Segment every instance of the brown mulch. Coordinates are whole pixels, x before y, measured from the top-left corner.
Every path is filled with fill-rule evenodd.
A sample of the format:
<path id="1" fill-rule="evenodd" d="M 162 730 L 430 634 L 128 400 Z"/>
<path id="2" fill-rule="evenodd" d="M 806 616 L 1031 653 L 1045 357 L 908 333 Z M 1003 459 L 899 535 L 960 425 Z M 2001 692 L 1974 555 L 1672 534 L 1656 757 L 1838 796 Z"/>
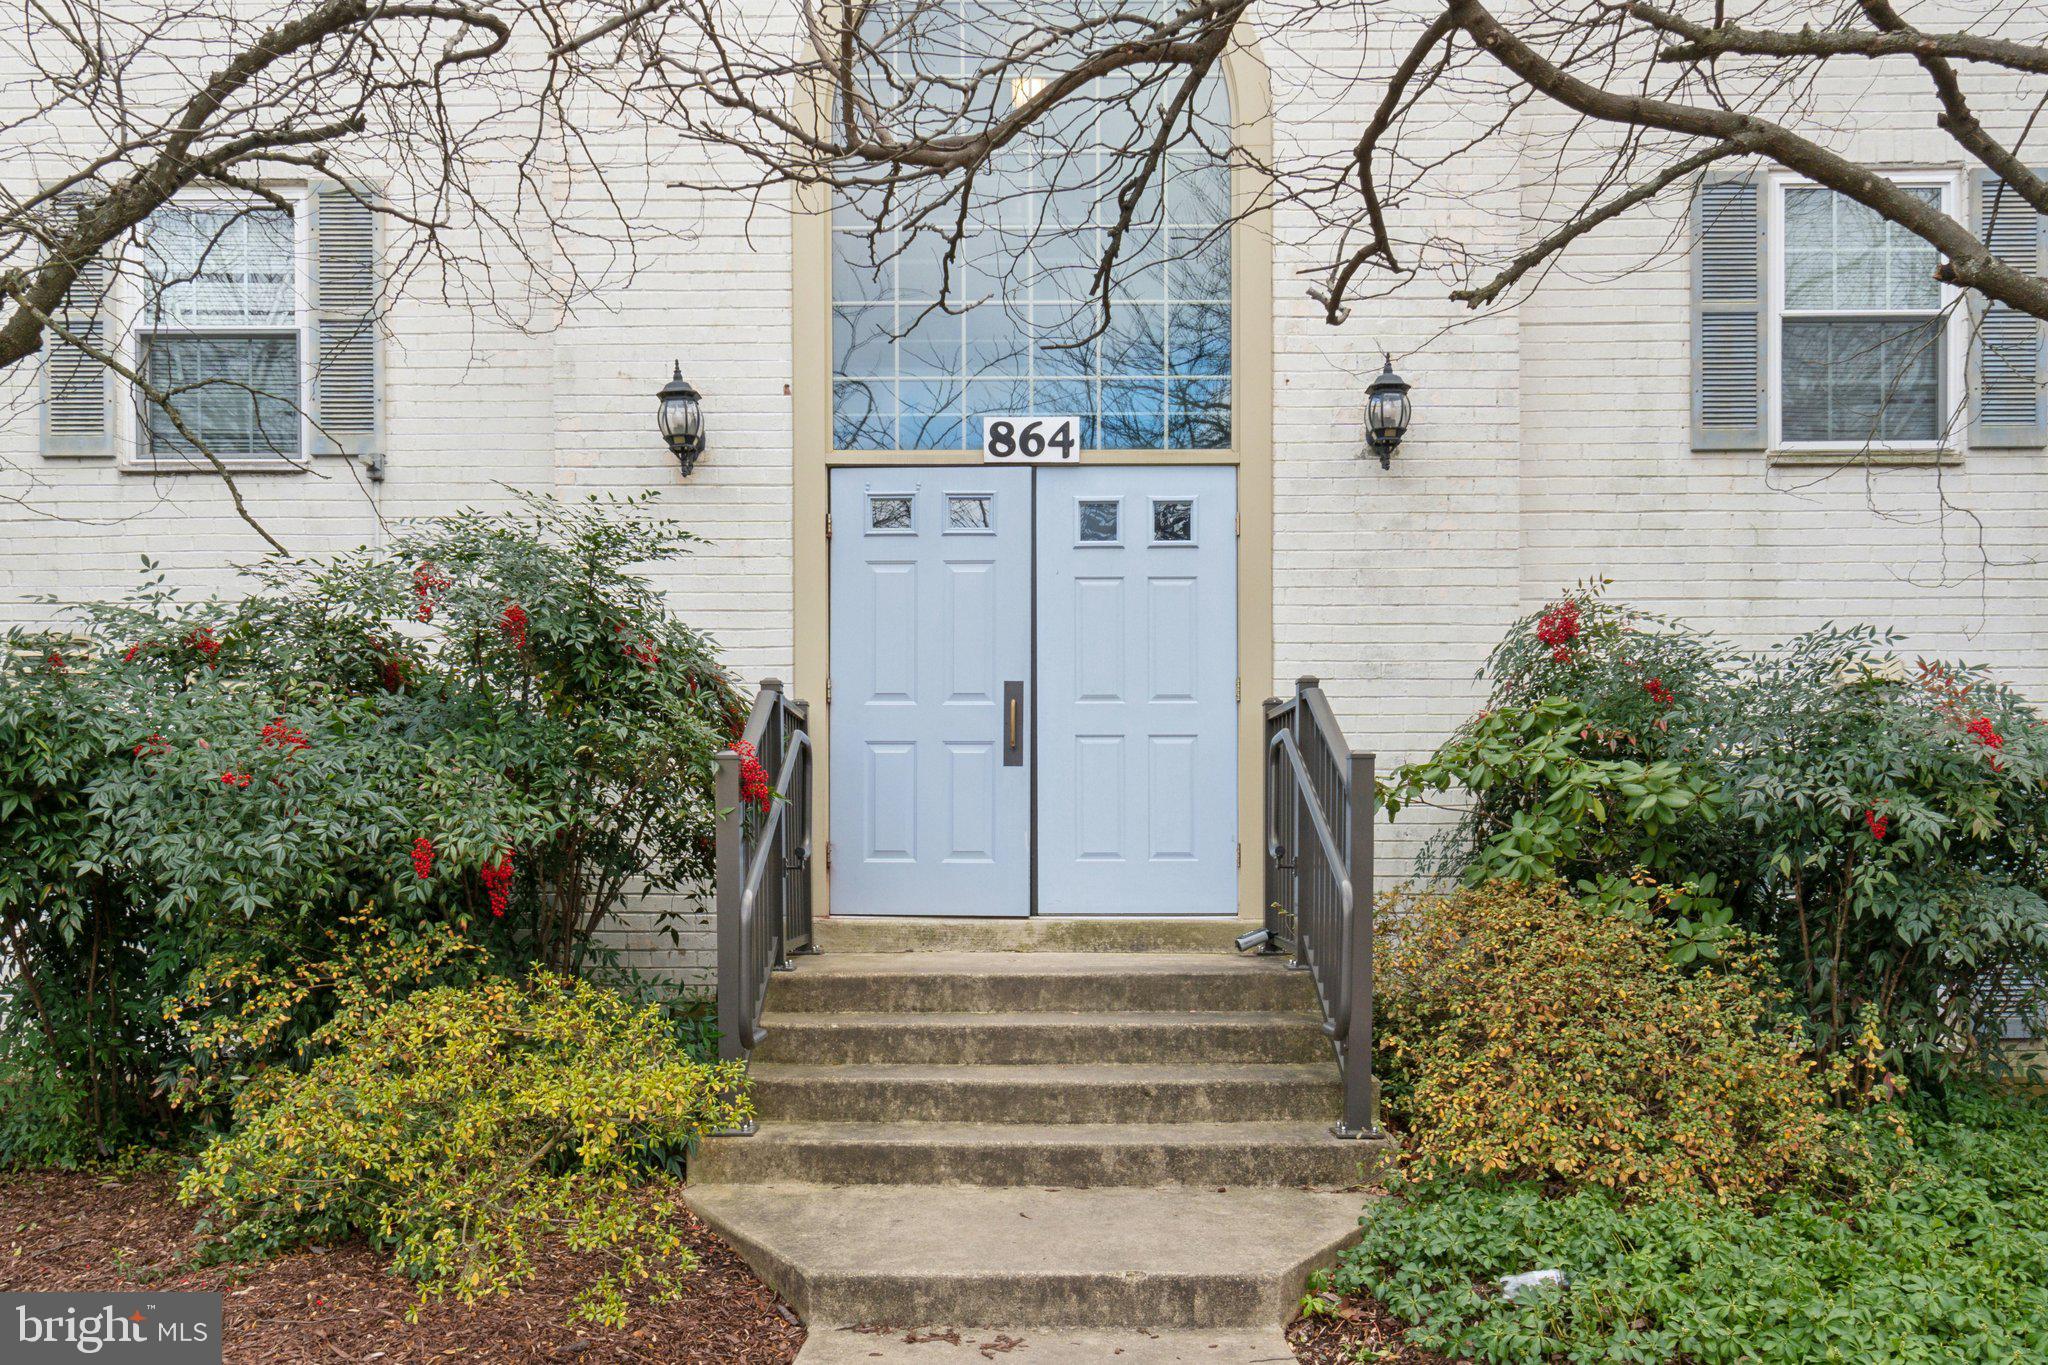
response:
<path id="1" fill-rule="evenodd" d="M 1449 1365 L 1448 1358 L 1411 1345 L 1406 1340 L 1406 1324 L 1371 1297 L 1359 1296 L 1341 1300 L 1333 1313 L 1300 1318 L 1288 1327 L 1286 1336 L 1300 1365 L 1351 1365 L 1358 1361 L 1375 1361 L 1393 1365 Z"/>
<path id="2" fill-rule="evenodd" d="M 534 1276 L 515 1290 L 468 1306 L 448 1300 L 425 1303 L 415 1324 L 405 1318 L 419 1297 L 378 1255 L 359 1245 L 304 1250 L 254 1265 L 194 1267 L 194 1212 L 176 1204 L 168 1177 L 40 1174 L 0 1177 L 0 1291 L 100 1290 L 216 1290 L 223 1293 L 225 1359 L 233 1365 L 314 1362 L 673 1362 L 679 1365 L 789 1365 L 806 1333 L 776 1296 L 695 1217 L 678 1208 L 678 1221 L 700 1262 L 677 1301 L 657 1305 L 635 1294 L 623 1330 L 566 1320 L 576 1296 L 599 1272 L 596 1259 L 557 1248 L 537 1254 Z"/>

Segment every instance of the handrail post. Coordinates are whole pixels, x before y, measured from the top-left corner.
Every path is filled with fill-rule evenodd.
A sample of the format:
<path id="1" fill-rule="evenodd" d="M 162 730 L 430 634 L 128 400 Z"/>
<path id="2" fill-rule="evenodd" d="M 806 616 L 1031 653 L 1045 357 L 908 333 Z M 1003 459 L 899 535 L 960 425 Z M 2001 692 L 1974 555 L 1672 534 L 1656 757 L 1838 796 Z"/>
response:
<path id="1" fill-rule="evenodd" d="M 774 902 L 769 920 L 772 948 L 772 970 L 783 972 L 794 970 L 789 958 L 787 941 L 788 883 L 787 833 L 789 824 L 786 818 L 778 830 L 774 848 L 763 850 L 763 855 L 774 858 Z M 781 679 L 765 678 L 760 682 L 754 704 L 756 708 L 766 707 L 768 717 L 762 736 L 766 752 L 757 756 L 769 772 L 779 772 L 788 743 L 786 701 Z M 789 794 L 782 794 L 786 802 Z"/>
<path id="2" fill-rule="evenodd" d="M 1275 846 L 1282 800 L 1279 794 L 1279 784 L 1286 780 L 1273 759 L 1272 743 L 1282 724 L 1275 711 L 1285 704 L 1279 697 L 1269 697 L 1262 708 L 1262 764 L 1265 790 L 1261 821 L 1261 847 L 1264 899 L 1262 922 L 1267 938 L 1261 950 L 1265 955 L 1283 952 L 1282 870 Z"/>
<path id="3" fill-rule="evenodd" d="M 1348 998 L 1351 1016 L 1343 1047 L 1343 1119 L 1332 1131 L 1340 1138 L 1377 1137 L 1378 1099 L 1373 1067 L 1374 818 L 1376 811 L 1375 755 L 1355 752 L 1349 754 L 1347 856 L 1353 897 L 1351 934 L 1344 970 L 1348 977 Z"/>
<path id="4" fill-rule="evenodd" d="M 800 765 L 799 790 L 791 796 L 794 818 L 785 823 L 795 878 L 793 902 L 797 910 L 800 931 L 797 951 L 814 955 L 818 953 L 812 913 L 812 871 L 810 814 L 812 809 L 814 766 L 812 752 L 807 746 Z M 807 702 L 791 699 L 787 704 L 791 727 L 809 742 L 809 715 Z"/>
<path id="5" fill-rule="evenodd" d="M 1295 866 L 1291 874 L 1293 885 L 1290 904 L 1294 919 L 1291 970 L 1309 970 L 1311 965 L 1307 957 L 1308 945 L 1301 926 L 1301 861 L 1304 851 L 1301 829 L 1301 801 L 1320 799 L 1313 789 L 1304 790 L 1290 785 L 1290 814 L 1292 825 L 1290 848 Z M 1297 753 L 1305 756 L 1304 737 L 1305 722 L 1309 717 L 1308 693 L 1319 686 L 1319 678 L 1313 675 L 1302 675 L 1297 678 L 1295 688 L 1295 705 L 1290 714 L 1290 723 Z"/>
<path id="6" fill-rule="evenodd" d="M 741 910 L 745 875 L 744 812 L 740 797 L 740 758 L 727 748 L 715 754 L 714 810 L 716 823 L 714 892 L 716 917 L 717 1011 L 720 1032 L 719 1053 L 721 1060 L 739 1060 L 745 1056 L 742 1040 L 749 995 Z"/>

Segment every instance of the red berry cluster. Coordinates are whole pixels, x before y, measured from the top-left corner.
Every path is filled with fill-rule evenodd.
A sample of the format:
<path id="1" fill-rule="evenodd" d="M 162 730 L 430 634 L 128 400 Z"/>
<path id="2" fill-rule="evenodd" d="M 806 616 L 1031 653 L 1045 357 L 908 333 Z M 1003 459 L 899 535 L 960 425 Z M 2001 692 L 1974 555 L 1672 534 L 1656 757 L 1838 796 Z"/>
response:
<path id="1" fill-rule="evenodd" d="M 420 622 L 428 622 L 432 620 L 435 609 L 452 582 L 433 562 L 429 561 L 419 564 L 413 571 L 413 588 L 417 601 L 416 617 Z"/>
<path id="2" fill-rule="evenodd" d="M 1674 700 L 1673 695 L 1657 676 L 1644 680 L 1643 689 L 1653 701 L 1660 705 L 1669 706 Z"/>
<path id="3" fill-rule="evenodd" d="M 1988 717 L 1978 716 L 1964 726 L 1965 731 L 1977 739 L 1984 747 L 1995 750 L 2002 747 L 2003 738 L 1997 731 L 1994 724 Z"/>
<path id="4" fill-rule="evenodd" d="M 514 648 L 522 650 L 527 646 L 529 616 L 525 609 L 516 603 L 506 605 L 501 615 L 500 624 L 501 629 Z"/>
<path id="5" fill-rule="evenodd" d="M 414 841 L 411 853 L 411 862 L 417 877 L 421 879 L 428 879 L 431 875 L 435 851 L 431 839 L 421 836 Z"/>
<path id="6" fill-rule="evenodd" d="M 1552 659 L 1557 662 L 1567 662 L 1572 655 L 1568 645 L 1579 637 L 1581 626 L 1580 609 L 1578 603 L 1569 599 L 1543 613 L 1539 618 L 1536 633 L 1539 642 L 1552 647 Z"/>
<path id="7" fill-rule="evenodd" d="M 59 673 L 65 672 L 67 667 L 64 657 L 60 652 L 53 651 L 48 654 L 46 661 L 51 671 Z"/>
<path id="8" fill-rule="evenodd" d="M 660 655 L 652 637 L 643 635 L 637 644 L 625 641 L 620 642 L 621 651 L 627 656 L 650 668 L 659 662 Z M 615 635 L 623 633 L 625 629 L 624 624 L 615 622 L 613 627 Z M 696 690 L 692 681 L 692 691 Z"/>
<path id="9" fill-rule="evenodd" d="M 123 663 L 132 663 L 147 646 L 143 643 L 136 643 L 129 646 L 124 652 L 122 656 Z"/>
<path id="10" fill-rule="evenodd" d="M 239 788 L 246 788 L 252 782 L 252 775 L 248 773 L 237 773 L 231 770 L 221 772 L 220 780 L 223 785 Z"/>
<path id="11" fill-rule="evenodd" d="M 304 733 L 280 717 L 264 725 L 261 732 L 261 742 L 266 746 L 273 746 L 281 749 L 302 750 L 310 747 L 310 742 Z"/>
<path id="12" fill-rule="evenodd" d="M 513 863 L 511 851 L 507 850 L 495 862 L 485 864 L 480 870 L 479 875 L 486 889 L 492 915 L 502 918 L 509 902 L 509 893 L 513 877 Z"/>
<path id="13" fill-rule="evenodd" d="M 1889 828 L 1889 822 L 1887 817 L 1873 809 L 1866 812 L 1865 823 L 1873 839 L 1882 841 L 1887 835 Z"/>
<path id="14" fill-rule="evenodd" d="M 208 661 L 210 667 L 221 648 L 221 643 L 209 628 L 202 626 L 187 634 L 183 641 L 187 646 L 195 650 Z"/>
<path id="15" fill-rule="evenodd" d="M 765 769 L 759 760 L 754 746 L 744 740 L 735 740 L 731 747 L 741 758 L 741 797 L 743 801 L 754 804 L 765 813 L 772 803 L 771 785 Z"/>
<path id="16" fill-rule="evenodd" d="M 134 755 L 138 757 L 148 754 L 160 754 L 168 751 L 169 745 L 162 735 L 153 733 L 145 741 L 134 746 Z"/>

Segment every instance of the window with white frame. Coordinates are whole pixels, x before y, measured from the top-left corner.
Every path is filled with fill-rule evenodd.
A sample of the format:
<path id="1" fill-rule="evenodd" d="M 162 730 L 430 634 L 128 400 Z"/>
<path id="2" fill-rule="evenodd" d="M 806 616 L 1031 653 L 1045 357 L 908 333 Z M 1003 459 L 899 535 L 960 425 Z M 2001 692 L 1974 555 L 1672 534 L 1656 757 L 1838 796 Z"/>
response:
<path id="1" fill-rule="evenodd" d="M 1841 193 L 1797 180 L 1777 180 L 1772 272 L 1775 445 L 1782 449 L 1934 449 L 1944 443 L 1961 392 L 1962 314 L 1952 290 L 1934 279 L 1939 254 L 1924 240 Z M 1955 213 L 1958 188 L 1951 175 L 1899 175 L 1893 181 L 1943 213 Z"/>
<path id="2" fill-rule="evenodd" d="M 299 459 L 304 453 L 306 327 L 301 286 L 302 235 L 296 217 L 267 202 L 204 199 L 171 204 L 152 215 L 138 235 L 143 279 L 135 330 L 137 368 L 151 387 L 167 397 L 177 419 L 159 402 L 138 403 L 140 449 L 154 460 L 173 460 L 195 454 L 195 440 L 217 456 L 231 460 Z"/>

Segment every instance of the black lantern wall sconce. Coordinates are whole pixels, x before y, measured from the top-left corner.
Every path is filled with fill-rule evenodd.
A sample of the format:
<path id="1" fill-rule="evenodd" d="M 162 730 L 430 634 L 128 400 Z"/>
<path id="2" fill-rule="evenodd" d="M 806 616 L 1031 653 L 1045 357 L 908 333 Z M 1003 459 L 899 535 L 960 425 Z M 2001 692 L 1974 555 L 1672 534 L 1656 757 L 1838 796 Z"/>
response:
<path id="1" fill-rule="evenodd" d="M 1388 354 L 1382 372 L 1375 378 L 1368 392 L 1366 407 L 1366 421 L 1369 449 L 1378 456 L 1383 469 L 1390 468 L 1392 455 L 1403 438 L 1412 418 L 1409 383 L 1394 372 Z"/>
<path id="2" fill-rule="evenodd" d="M 666 443 L 679 462 L 682 475 L 688 478 L 704 448 L 704 433 L 701 397 L 695 388 L 683 378 L 677 361 L 672 378 L 658 392 L 658 427 Z"/>

